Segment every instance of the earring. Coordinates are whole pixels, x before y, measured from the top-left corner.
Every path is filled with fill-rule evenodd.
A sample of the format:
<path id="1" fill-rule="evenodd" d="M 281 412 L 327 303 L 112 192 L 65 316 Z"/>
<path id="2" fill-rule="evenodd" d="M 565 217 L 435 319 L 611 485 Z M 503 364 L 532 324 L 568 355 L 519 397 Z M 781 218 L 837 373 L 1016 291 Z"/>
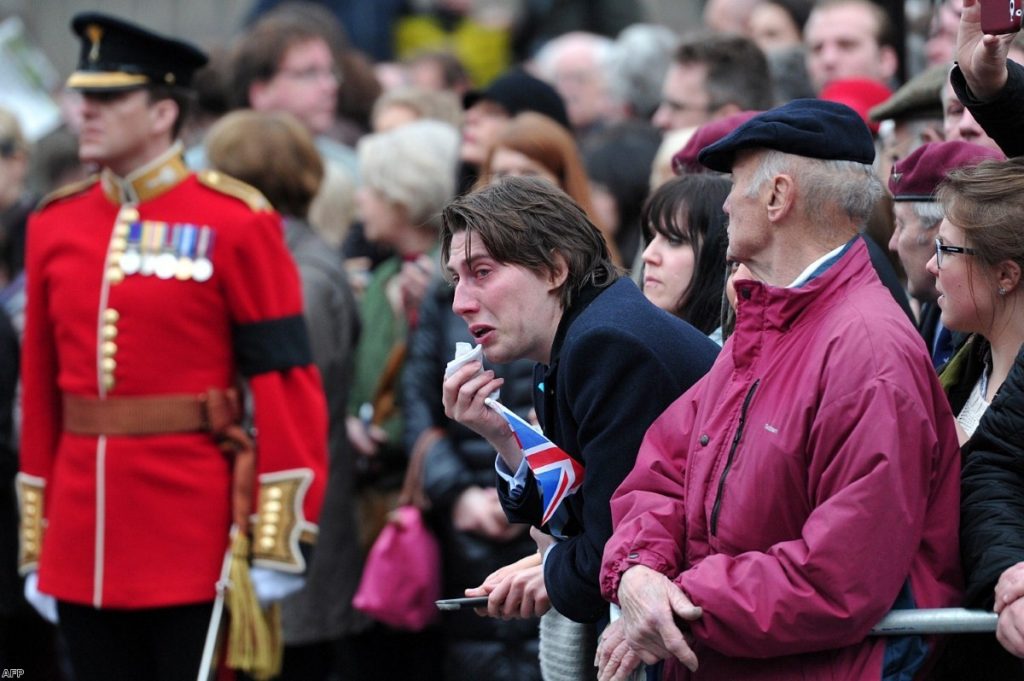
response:
<path id="1" fill-rule="evenodd" d="M 1006 292 L 1006 289 L 1002 287 L 1001 286 L 998 290 L 998 295 L 1003 296 L 1005 296 Z"/>

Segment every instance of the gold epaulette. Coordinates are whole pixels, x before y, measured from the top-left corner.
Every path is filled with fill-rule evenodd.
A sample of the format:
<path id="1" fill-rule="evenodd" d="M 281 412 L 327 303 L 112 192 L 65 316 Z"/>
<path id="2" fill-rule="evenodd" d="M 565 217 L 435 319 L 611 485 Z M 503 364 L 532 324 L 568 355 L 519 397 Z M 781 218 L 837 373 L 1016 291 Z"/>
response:
<path id="1" fill-rule="evenodd" d="M 72 182 L 62 186 L 44 196 L 36 206 L 36 210 L 40 210 L 52 203 L 59 200 L 82 193 L 87 190 L 99 181 L 99 174 L 94 174 L 82 180 Z"/>
<path id="2" fill-rule="evenodd" d="M 268 212 L 273 210 L 272 206 L 259 190 L 249 184 L 218 171 L 210 170 L 204 170 L 197 173 L 197 177 L 201 184 L 221 193 L 242 200 L 253 212 Z"/>

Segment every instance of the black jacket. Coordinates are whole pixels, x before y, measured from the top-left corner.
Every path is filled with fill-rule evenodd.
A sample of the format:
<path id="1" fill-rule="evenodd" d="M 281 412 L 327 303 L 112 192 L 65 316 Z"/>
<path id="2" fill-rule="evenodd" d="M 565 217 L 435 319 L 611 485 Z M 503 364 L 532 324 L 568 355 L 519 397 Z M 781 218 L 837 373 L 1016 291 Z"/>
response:
<path id="1" fill-rule="evenodd" d="M 958 66 L 954 67 L 950 75 L 950 81 L 958 98 L 970 111 L 979 124 L 1009 158 L 1024 154 L 1024 103 L 1024 67 L 1012 61 L 1008 61 L 1008 79 L 1002 90 L 991 100 L 982 102 L 972 95 Z"/>
<path id="2" fill-rule="evenodd" d="M 996 397 L 984 415 L 974 435 L 964 446 L 965 462 L 962 478 L 962 497 L 961 540 L 966 582 L 966 603 L 972 607 L 990 608 L 993 604 L 993 589 L 1001 573 L 1007 568 L 1024 560 L 1024 428 L 1024 353 L 1018 355 L 1014 365 Z"/>
<path id="3" fill-rule="evenodd" d="M 966 582 L 965 607 L 991 609 L 994 601 L 994 587 L 1003 571 L 1024 559 L 1024 420 L 1024 351 L 1022 351 L 971 439 L 963 447 L 965 462 L 962 474 L 961 523 L 961 550 Z M 971 665 L 971 679 L 1024 679 L 1022 663 L 1000 647 L 992 635 L 981 637 L 957 637 L 959 646 L 974 643 L 959 656 Z"/>

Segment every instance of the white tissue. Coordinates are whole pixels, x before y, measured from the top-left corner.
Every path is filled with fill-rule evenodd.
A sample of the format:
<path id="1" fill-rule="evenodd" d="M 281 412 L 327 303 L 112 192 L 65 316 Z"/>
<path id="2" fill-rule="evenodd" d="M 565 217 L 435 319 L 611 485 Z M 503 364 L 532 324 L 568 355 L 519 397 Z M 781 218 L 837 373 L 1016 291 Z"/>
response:
<path id="1" fill-rule="evenodd" d="M 459 369 L 466 364 L 470 362 L 477 361 L 481 363 L 481 366 L 477 373 L 477 375 L 483 371 L 483 355 L 481 346 L 465 342 L 456 342 L 455 355 L 447 364 L 444 376 L 446 380 Z M 495 400 L 499 399 L 500 393 L 499 389 L 491 393 L 490 398 Z"/>

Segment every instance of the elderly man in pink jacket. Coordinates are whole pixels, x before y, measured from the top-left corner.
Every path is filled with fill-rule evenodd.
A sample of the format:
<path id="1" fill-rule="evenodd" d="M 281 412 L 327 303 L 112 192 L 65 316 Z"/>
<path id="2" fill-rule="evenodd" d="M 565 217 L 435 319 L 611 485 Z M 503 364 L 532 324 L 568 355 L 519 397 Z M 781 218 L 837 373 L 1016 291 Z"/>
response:
<path id="1" fill-rule="evenodd" d="M 729 216 L 729 257 L 748 267 L 756 280 L 737 281 L 737 327 L 709 374 L 670 407 L 647 431 L 636 465 L 611 500 L 615 532 L 605 548 L 600 586 L 605 597 L 620 604 L 623 617 L 607 629 L 599 653 L 602 680 L 623 678 L 636 664 L 666 660 L 663 679 L 726 680 L 849 680 L 922 678 L 934 660 L 935 640 L 916 637 L 868 638 L 869 630 L 892 609 L 947 607 L 959 603 L 958 510 L 959 454 L 952 417 L 921 338 L 874 273 L 859 231 L 882 190 L 871 168 L 874 150 L 869 132 L 851 108 L 820 100 L 798 100 L 757 116 L 700 154 L 702 164 L 733 175 L 734 186 L 724 206 Z"/>

